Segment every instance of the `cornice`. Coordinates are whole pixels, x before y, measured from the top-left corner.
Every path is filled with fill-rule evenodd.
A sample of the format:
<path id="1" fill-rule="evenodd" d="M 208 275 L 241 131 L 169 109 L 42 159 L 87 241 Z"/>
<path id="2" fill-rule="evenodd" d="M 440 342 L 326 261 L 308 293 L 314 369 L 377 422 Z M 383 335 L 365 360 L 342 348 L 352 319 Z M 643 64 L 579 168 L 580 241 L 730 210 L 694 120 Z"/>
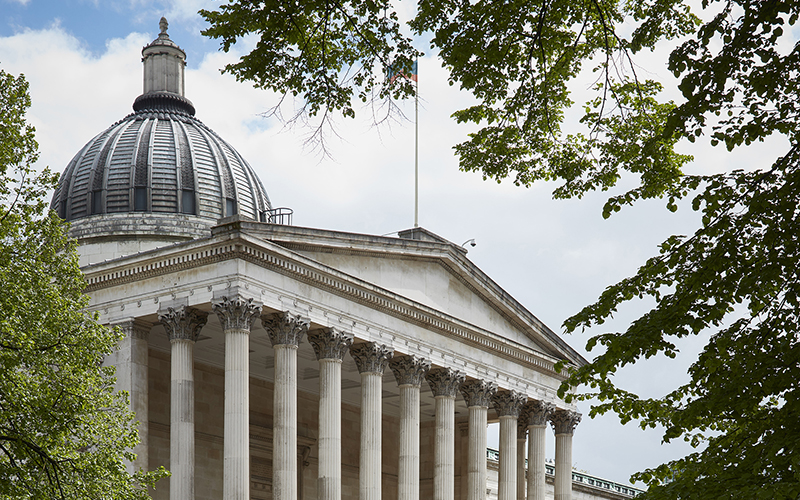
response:
<path id="1" fill-rule="evenodd" d="M 434 309 L 327 266 L 289 250 L 272 242 L 250 237 L 246 234 L 238 233 L 227 237 L 216 237 L 159 249 L 82 268 L 87 281 L 86 292 L 92 292 L 226 261 L 239 259 L 287 276 L 429 330 L 457 339 L 462 342 L 552 375 L 558 379 L 564 379 L 563 375 L 556 372 L 554 366 L 557 359 L 465 322 Z"/>

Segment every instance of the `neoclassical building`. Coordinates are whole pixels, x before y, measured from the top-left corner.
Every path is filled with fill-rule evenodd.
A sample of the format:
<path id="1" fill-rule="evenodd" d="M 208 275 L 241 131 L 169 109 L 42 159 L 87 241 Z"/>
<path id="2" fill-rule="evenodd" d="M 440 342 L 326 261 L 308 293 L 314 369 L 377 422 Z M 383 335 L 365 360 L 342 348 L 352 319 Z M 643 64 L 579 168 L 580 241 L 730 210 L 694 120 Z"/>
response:
<path id="1" fill-rule="evenodd" d="M 185 53 L 169 37 L 164 19 L 158 37 L 143 49 L 144 87 L 130 114 L 89 141 L 67 166 L 51 205 L 71 226 L 71 234 L 77 238 L 91 306 L 106 324 L 120 326 L 127 335 L 113 358 L 120 388 L 129 392 L 141 439 L 132 468 L 165 466 L 173 473 L 152 492 L 154 499 L 189 500 L 274 500 L 485 499 L 487 494 L 487 422 L 500 421 L 500 439 L 497 466 L 497 498 L 545 500 L 545 442 L 555 439 L 555 500 L 571 499 L 572 435 L 581 415 L 556 395 L 563 377 L 554 367 L 559 362 L 578 367 L 586 360 L 472 263 L 465 249 L 419 227 L 401 232 L 393 238 L 292 226 L 289 212 L 272 206 L 259 177 L 236 150 L 195 117 L 194 105 L 184 96 Z"/>

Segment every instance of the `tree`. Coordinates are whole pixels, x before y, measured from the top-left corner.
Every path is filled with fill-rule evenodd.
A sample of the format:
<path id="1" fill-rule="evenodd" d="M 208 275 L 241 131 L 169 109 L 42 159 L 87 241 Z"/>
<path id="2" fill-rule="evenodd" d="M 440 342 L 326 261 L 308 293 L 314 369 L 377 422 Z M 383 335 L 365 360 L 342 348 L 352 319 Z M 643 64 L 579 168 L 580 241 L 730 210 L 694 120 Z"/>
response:
<path id="1" fill-rule="evenodd" d="M 38 156 L 33 127 L 26 123 L 25 114 L 30 105 L 28 85 L 23 76 L 16 77 L 0 70 L 0 471 L 0 498 L 27 499 L 149 499 L 146 487 L 165 474 L 163 470 L 152 473 L 139 472 L 133 477 L 126 470 L 125 460 L 133 458 L 129 451 L 138 441 L 126 394 L 114 392 L 113 367 L 102 366 L 103 358 L 114 350 L 120 338 L 120 331 L 102 327 L 87 310 L 88 297 L 84 295 L 85 281 L 78 265 L 75 242 L 67 237 L 66 224 L 53 212 L 46 209 L 45 192 L 54 187 L 57 177 L 46 170 L 38 174 L 33 165 Z"/>
<path id="2" fill-rule="evenodd" d="M 650 296 L 656 305 L 623 331 L 592 337 L 586 348 L 602 350 L 589 364 L 572 372 L 561 391 L 562 397 L 599 400 L 589 414 L 616 412 L 624 422 L 637 419 L 642 427 L 663 425 L 665 442 L 683 437 L 697 448 L 690 456 L 634 475 L 651 486 L 644 498 L 796 498 L 800 497 L 800 296 L 800 144 L 800 48 L 791 32 L 800 14 L 800 3 L 789 1 L 702 1 L 703 21 L 680 0 L 612 1 L 517 0 L 495 1 L 419 0 L 416 16 L 407 24 L 413 34 L 426 36 L 450 75 L 450 82 L 472 93 L 479 103 L 453 113 L 456 121 L 477 123 L 479 130 L 454 147 L 462 168 L 499 181 L 509 177 L 522 187 L 541 180 L 558 181 L 555 198 L 579 197 L 590 191 L 613 189 L 622 176 L 636 178 L 635 188 L 610 196 L 603 210 L 606 217 L 641 198 L 666 198 L 668 210 L 678 210 L 677 200 L 688 198 L 703 220 L 692 236 L 670 236 L 635 275 L 607 288 L 597 301 L 564 323 L 567 332 L 602 324 L 626 301 Z M 390 87 L 381 75 L 387 66 L 408 68 L 417 51 L 403 32 L 391 2 L 370 0 L 233 1 L 215 11 L 200 11 L 211 25 L 203 34 L 220 39 L 224 51 L 248 33 L 258 36 L 256 48 L 224 70 L 264 88 L 302 97 L 307 113 L 340 111 L 351 117 L 353 96 L 362 100 L 407 97 L 412 89 Z M 619 368 L 656 355 L 676 356 L 674 339 L 704 333 L 711 338 L 689 371 L 690 381 L 660 398 L 641 398 L 615 385 L 613 376 Z M 723 145 L 730 151 L 774 135 L 785 137 L 789 146 L 750 170 L 691 176 L 684 171 L 693 158 L 675 151 L 677 146 L 706 136 L 714 147 Z M 635 61 L 665 42 L 673 46 L 667 68 L 678 78 L 679 103 L 661 100 L 662 83 L 639 77 Z M 580 127 L 565 131 L 566 112 L 576 107 L 569 86 L 588 72 L 586 65 L 598 74 L 593 96 L 583 103 Z M 569 389 L 585 386 L 588 391 L 574 397 Z"/>

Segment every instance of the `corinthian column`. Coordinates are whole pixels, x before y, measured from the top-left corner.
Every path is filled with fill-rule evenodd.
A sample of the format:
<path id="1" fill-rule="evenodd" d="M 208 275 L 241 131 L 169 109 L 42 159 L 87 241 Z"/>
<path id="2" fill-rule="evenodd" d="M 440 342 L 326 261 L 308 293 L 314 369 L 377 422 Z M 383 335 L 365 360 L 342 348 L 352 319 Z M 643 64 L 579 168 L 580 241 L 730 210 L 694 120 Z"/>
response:
<path id="1" fill-rule="evenodd" d="M 392 359 L 389 363 L 399 386 L 400 396 L 400 423 L 399 446 L 398 489 L 398 500 L 419 500 L 420 442 L 419 438 L 420 430 L 420 387 L 423 378 L 430 368 L 431 362 L 423 358 L 415 356 L 404 356 Z"/>
<path id="2" fill-rule="evenodd" d="M 319 432 L 318 442 L 319 452 L 318 481 L 318 499 L 323 500 L 341 500 L 341 367 L 343 358 L 353 340 L 353 335 L 334 328 L 327 328 L 308 332 L 308 338 L 314 349 L 320 365 Z"/>
<path id="3" fill-rule="evenodd" d="M 546 476 L 545 462 L 546 446 L 546 429 L 548 418 L 555 409 L 554 404 L 535 400 L 526 403 L 525 410 L 525 418 L 529 433 L 528 440 L 528 465 L 527 500 L 545 500 Z"/>
<path id="4" fill-rule="evenodd" d="M 207 313 L 184 306 L 174 308 L 170 307 L 164 312 L 159 313 L 159 321 L 163 324 L 171 344 L 170 452 L 170 500 L 195 500 L 194 482 L 195 464 L 194 458 L 195 448 L 193 354 L 193 347 L 199 333 L 207 321 Z"/>
<path id="5" fill-rule="evenodd" d="M 565 410 L 557 410 L 550 416 L 550 420 L 555 433 L 556 442 L 555 467 L 555 493 L 554 500 L 571 500 L 572 474 L 572 438 L 575 428 L 581 419 L 581 414 L 576 412 Z"/>
<path id="6" fill-rule="evenodd" d="M 468 459 L 467 500 L 486 500 L 487 473 L 486 460 L 487 438 L 487 410 L 491 403 L 491 398 L 498 391 L 495 383 L 482 380 L 469 380 L 462 384 L 461 392 L 467 404 L 469 413 L 468 428 Z"/>
<path id="7" fill-rule="evenodd" d="M 526 486 L 526 480 L 525 473 L 526 469 L 525 464 L 525 443 L 527 435 L 527 425 L 524 412 L 525 408 L 524 405 L 517 422 L 517 456 L 516 463 L 517 467 L 516 488 L 516 500 L 526 500 L 525 490 Z"/>
<path id="8" fill-rule="evenodd" d="M 387 365 L 393 354 L 393 349 L 381 344 L 371 342 L 351 346 L 350 351 L 361 375 L 361 441 L 359 471 L 359 500 L 381 500 L 381 430 L 382 408 L 382 377 Z"/>
<path id="9" fill-rule="evenodd" d="M 435 397 L 435 432 L 434 455 L 434 500 L 453 500 L 455 489 L 454 485 L 455 465 L 455 398 L 461 385 L 465 379 L 465 374 L 450 368 L 437 368 L 428 372 L 426 378 Z"/>
<path id="10" fill-rule="evenodd" d="M 516 466 L 517 454 L 517 420 L 521 410 L 527 399 L 525 395 L 512 391 L 502 391 L 495 394 L 492 400 L 500 420 L 500 436 L 499 483 L 498 500 L 514 500 L 515 496 L 517 471 Z"/>
<path id="11" fill-rule="evenodd" d="M 223 497 L 227 500 L 248 500 L 250 491 L 249 436 L 249 333 L 262 308 L 251 299 L 223 297 L 212 302 L 212 310 L 218 317 L 224 331 L 225 343 L 224 439 L 223 444 Z"/>
<path id="12" fill-rule="evenodd" d="M 288 312 L 266 315 L 262 317 L 262 323 L 269 335 L 274 349 L 274 367 L 275 371 L 273 421 L 273 499 L 278 500 L 298 500 L 297 465 L 297 351 L 303 335 L 307 332 L 310 322 L 298 315 L 293 315 Z"/>

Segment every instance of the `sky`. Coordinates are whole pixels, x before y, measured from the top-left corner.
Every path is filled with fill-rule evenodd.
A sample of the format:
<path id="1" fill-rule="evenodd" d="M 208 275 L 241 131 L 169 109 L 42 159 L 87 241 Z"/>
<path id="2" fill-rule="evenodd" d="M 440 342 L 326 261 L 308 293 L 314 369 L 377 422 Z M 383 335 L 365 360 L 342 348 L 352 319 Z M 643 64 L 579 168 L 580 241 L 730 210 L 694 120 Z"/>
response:
<path id="1" fill-rule="evenodd" d="M 218 43 L 199 34 L 205 25 L 197 10 L 215 8 L 220 2 L 197 0 L 0 0 L 0 68 L 10 73 L 27 75 L 33 104 L 27 118 L 36 128 L 41 154 L 39 164 L 60 172 L 88 140 L 131 112 L 132 101 L 142 92 L 141 48 L 157 36 L 160 16 L 169 19 L 169 36 L 187 52 L 186 95 L 196 106 L 197 117 L 237 149 L 260 175 L 274 206 L 294 209 L 294 225 L 386 236 L 414 225 L 414 121 L 375 126 L 369 109 L 358 107 L 356 120 L 337 120 L 337 137 L 329 137 L 330 157 L 323 157 L 303 145 L 309 131 L 263 116 L 280 97 L 220 73 L 220 68 L 247 52 L 248 40 L 226 54 L 218 52 Z M 474 239 L 467 256 L 490 277 L 589 360 L 595 355 L 583 349 L 590 335 L 621 330 L 652 304 L 638 302 L 622 308 L 613 320 L 590 331 L 565 335 L 560 324 L 596 299 L 605 287 L 633 274 L 670 234 L 692 234 L 700 219 L 684 205 L 674 214 L 665 210 L 663 201 L 645 201 L 603 220 L 601 208 L 609 193 L 593 193 L 579 200 L 552 200 L 553 184 L 544 183 L 528 188 L 482 180 L 480 174 L 460 172 L 452 148 L 474 128 L 456 124 L 449 115 L 472 102 L 469 95 L 447 84 L 447 74 L 433 54 L 419 59 L 419 225 L 457 244 Z M 633 422 L 623 427 L 613 414 L 590 419 L 588 402 L 579 405 L 583 418 L 573 439 L 573 463 L 576 468 L 623 484 L 635 472 L 686 454 L 692 449 L 682 442 L 662 446 L 660 430 L 641 431 Z M 686 379 L 686 370 L 704 343 L 704 337 L 679 341 L 682 352 L 674 361 L 660 357 L 619 371 L 618 385 L 647 397 L 661 396 Z M 696 156 L 689 170 L 695 173 L 756 166 L 763 155 L 783 146 L 778 140 L 730 155 L 702 144 L 681 150 Z M 639 61 L 644 72 L 669 84 L 672 77 L 664 68 L 667 46 Z M 414 117 L 413 101 L 399 104 L 407 117 Z M 409 17 L 413 2 L 401 3 L 401 17 Z M 417 48 L 430 52 L 426 39 L 416 39 Z M 548 456 L 554 456 L 554 437 L 548 436 Z"/>

